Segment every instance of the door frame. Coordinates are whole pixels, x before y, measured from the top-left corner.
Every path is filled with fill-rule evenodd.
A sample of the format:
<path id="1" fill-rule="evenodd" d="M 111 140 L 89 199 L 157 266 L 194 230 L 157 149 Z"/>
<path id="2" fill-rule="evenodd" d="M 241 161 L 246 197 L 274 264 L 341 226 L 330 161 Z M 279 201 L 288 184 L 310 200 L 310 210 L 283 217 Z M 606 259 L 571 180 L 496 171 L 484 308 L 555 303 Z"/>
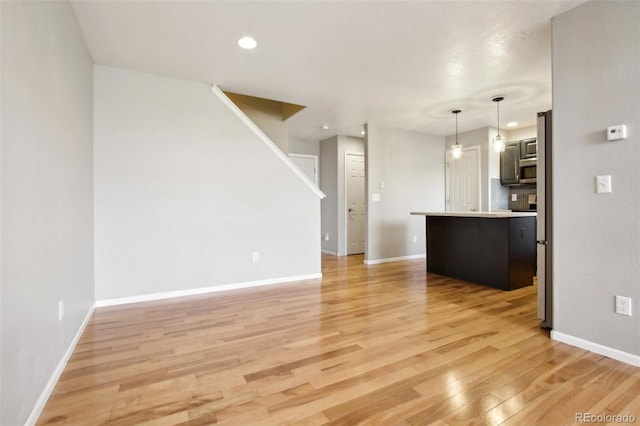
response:
<path id="1" fill-rule="evenodd" d="M 540 327 L 553 330 L 553 293 L 554 289 L 553 274 L 553 114 L 551 109 L 545 112 L 539 112 L 537 120 L 537 141 L 538 145 L 537 158 L 537 233 L 536 237 L 537 243 L 536 247 L 537 261 L 537 318 L 542 320 Z"/>
<path id="2" fill-rule="evenodd" d="M 315 182 L 314 180 L 315 185 L 319 187 L 319 171 L 318 164 L 319 160 L 317 155 L 303 154 L 293 153 L 289 153 L 287 156 L 292 157 L 314 159 L 315 177 Z"/>
<path id="3" fill-rule="evenodd" d="M 365 191 L 364 196 L 366 205 L 368 206 L 369 200 L 367 199 L 366 186 L 366 161 L 365 154 L 362 152 L 344 151 L 343 164 L 343 188 L 344 198 L 343 202 L 344 208 L 344 214 L 343 218 L 344 222 L 344 234 L 342 239 L 344 246 L 339 248 L 339 251 L 341 248 L 345 256 L 348 255 L 347 239 L 348 233 L 348 192 L 347 188 L 348 182 L 348 177 L 347 156 L 350 155 L 362 157 L 365 161 Z M 366 256 L 366 238 L 367 232 L 366 232 L 368 213 L 368 209 L 365 209 L 365 242 L 364 253 Z"/>
<path id="4" fill-rule="evenodd" d="M 482 150 L 480 145 L 472 145 L 474 146 L 462 147 L 462 156 L 464 152 L 473 151 L 477 151 L 477 199 L 476 210 L 480 212 L 481 206 L 481 200 L 482 194 L 481 190 L 482 186 L 481 177 L 482 177 L 481 164 L 481 156 Z M 450 180 L 449 163 L 452 159 L 450 150 L 447 150 L 445 154 L 445 211 L 450 212 Z"/>

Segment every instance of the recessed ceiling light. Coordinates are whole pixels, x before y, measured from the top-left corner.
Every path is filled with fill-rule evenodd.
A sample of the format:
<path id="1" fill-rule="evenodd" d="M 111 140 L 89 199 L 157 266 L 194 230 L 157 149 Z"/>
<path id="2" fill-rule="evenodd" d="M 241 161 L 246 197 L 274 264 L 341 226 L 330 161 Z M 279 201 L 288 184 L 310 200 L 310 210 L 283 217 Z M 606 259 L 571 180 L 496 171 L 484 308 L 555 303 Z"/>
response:
<path id="1" fill-rule="evenodd" d="M 328 130 L 329 128 L 329 126 L 325 124 L 320 127 L 324 130 Z"/>
<path id="2" fill-rule="evenodd" d="M 512 121 L 507 123 L 507 127 L 514 127 L 518 125 L 518 122 L 514 121 Z"/>
<path id="3" fill-rule="evenodd" d="M 251 49 L 256 48 L 257 44 L 256 40 L 251 37 L 247 36 L 238 40 L 238 45 L 242 48 L 247 49 Z"/>
<path id="4" fill-rule="evenodd" d="M 363 135 L 367 134 L 366 133 L 365 130 L 362 130 L 361 133 Z"/>

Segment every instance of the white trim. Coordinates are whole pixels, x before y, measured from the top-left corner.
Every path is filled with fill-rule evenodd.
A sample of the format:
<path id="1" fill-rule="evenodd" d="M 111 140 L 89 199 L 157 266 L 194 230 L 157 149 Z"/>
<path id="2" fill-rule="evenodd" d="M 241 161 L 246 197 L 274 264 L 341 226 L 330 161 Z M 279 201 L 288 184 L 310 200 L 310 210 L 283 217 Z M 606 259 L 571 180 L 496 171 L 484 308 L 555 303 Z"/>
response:
<path id="1" fill-rule="evenodd" d="M 552 340 L 564 343 L 583 349 L 614 359 L 640 368 L 640 356 L 621 351 L 617 349 L 609 347 L 566 334 L 552 330 L 550 336 Z"/>
<path id="2" fill-rule="evenodd" d="M 96 308 L 96 304 L 94 303 L 88 312 L 64 355 L 56 367 L 36 402 L 28 418 L 25 423 L 25 426 L 31 426 L 35 425 L 40 416 L 68 362 L 76 346 L 84 332 Z"/>
<path id="3" fill-rule="evenodd" d="M 321 199 L 325 198 L 326 196 L 304 173 L 299 170 L 282 150 L 276 146 L 264 132 L 258 128 L 254 122 L 246 116 L 246 114 L 232 101 L 225 94 L 217 85 L 211 86 L 211 91 L 226 105 L 260 138 L 267 147 L 271 149 L 301 180 Z"/>
<path id="4" fill-rule="evenodd" d="M 369 265 L 371 265 L 400 261 L 418 259 L 426 258 L 426 254 L 419 254 L 417 255 L 412 255 L 399 257 L 379 259 L 373 260 L 364 260 L 364 264 Z"/>
<path id="5" fill-rule="evenodd" d="M 303 154 L 293 153 L 289 153 L 288 155 L 289 157 L 313 159 L 314 163 L 315 173 L 314 172 L 315 185 L 319 187 L 319 158 L 317 155 Z"/>
<path id="6" fill-rule="evenodd" d="M 322 272 L 315 274 L 311 274 L 262 280 L 247 282 L 227 284 L 222 285 L 182 290 L 167 292 L 146 294 L 142 295 L 118 298 L 100 300 L 96 302 L 96 307 L 102 307 L 166 299 L 187 296 L 218 292 L 276 284 L 322 278 Z"/>
<path id="7" fill-rule="evenodd" d="M 339 254 L 335 252 L 327 250 L 323 250 L 325 249 L 321 250 L 321 252 L 327 254 L 337 256 L 339 256 Z"/>

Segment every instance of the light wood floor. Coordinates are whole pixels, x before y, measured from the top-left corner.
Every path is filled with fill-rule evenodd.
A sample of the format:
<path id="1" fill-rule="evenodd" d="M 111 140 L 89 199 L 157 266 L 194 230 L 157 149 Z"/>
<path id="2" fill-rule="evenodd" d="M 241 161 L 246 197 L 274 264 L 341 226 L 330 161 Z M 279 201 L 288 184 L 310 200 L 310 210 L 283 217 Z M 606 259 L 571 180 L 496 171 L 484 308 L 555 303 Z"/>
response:
<path id="1" fill-rule="evenodd" d="M 506 292 L 425 273 L 424 259 L 365 267 L 360 256 L 338 257 L 324 256 L 323 279 L 199 296 L 97 309 L 40 418 L 39 424 L 111 425 L 205 425 L 217 423 L 241 425 L 319 424 L 354 424 L 443 425 L 462 424 L 559 425 L 576 423 L 576 412 L 594 415 L 630 414 L 640 423 L 640 369 L 551 340 L 535 318 L 535 287 Z"/>

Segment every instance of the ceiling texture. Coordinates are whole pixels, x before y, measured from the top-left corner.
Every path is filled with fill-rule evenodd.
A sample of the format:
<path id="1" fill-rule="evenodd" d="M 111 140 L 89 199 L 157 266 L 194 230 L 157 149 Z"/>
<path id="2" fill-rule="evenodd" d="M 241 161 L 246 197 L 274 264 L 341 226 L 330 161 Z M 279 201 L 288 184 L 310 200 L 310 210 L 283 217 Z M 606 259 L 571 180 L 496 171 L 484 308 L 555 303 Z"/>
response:
<path id="1" fill-rule="evenodd" d="M 578 5 L 581 1 L 258 1 L 84 1 L 71 2 L 94 63 L 220 86 L 221 90 L 307 106 L 288 120 L 290 136 L 318 141 L 337 134 L 359 136 L 364 123 L 440 135 L 454 134 L 455 122 L 451 109 L 463 109 L 459 117 L 459 132 L 496 125 L 496 105 L 490 99 L 498 94 L 506 97 L 500 104 L 500 128 L 510 121 L 517 121 L 520 127 L 535 125 L 536 113 L 551 108 L 551 18 Z M 252 51 L 239 48 L 236 41 L 246 34 L 254 37 L 259 44 Z"/>

